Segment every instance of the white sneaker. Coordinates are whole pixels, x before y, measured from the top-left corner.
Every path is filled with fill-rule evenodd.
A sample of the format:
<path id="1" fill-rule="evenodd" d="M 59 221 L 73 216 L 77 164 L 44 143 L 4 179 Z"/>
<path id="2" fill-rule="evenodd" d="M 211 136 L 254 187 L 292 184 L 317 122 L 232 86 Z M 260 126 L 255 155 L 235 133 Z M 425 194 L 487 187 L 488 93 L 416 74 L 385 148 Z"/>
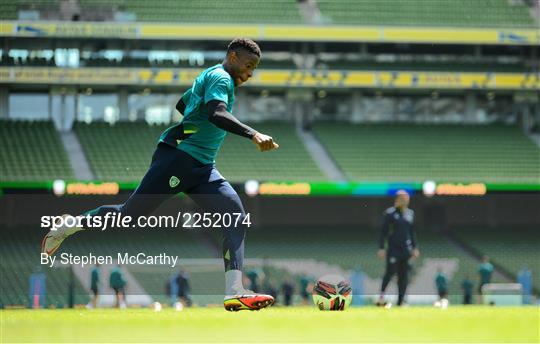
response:
<path id="1" fill-rule="evenodd" d="M 45 253 L 50 256 L 54 255 L 59 248 L 62 242 L 70 235 L 69 230 L 74 228 L 64 225 L 54 230 L 50 230 L 44 237 L 41 243 L 41 252 Z M 65 219 L 69 214 L 65 214 L 61 216 Z"/>

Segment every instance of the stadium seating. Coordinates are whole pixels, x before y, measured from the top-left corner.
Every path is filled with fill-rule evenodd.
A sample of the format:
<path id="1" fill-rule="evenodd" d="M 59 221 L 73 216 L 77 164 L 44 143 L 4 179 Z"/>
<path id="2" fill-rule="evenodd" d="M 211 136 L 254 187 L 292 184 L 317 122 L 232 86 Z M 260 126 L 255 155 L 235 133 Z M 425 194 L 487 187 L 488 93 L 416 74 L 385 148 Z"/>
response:
<path id="1" fill-rule="evenodd" d="M 0 145 L 2 148 L 0 151 L 0 180 L 5 181 L 40 181 L 60 179 L 73 179 L 73 173 L 60 139 L 56 130 L 51 122 L 37 121 L 0 121 Z"/>
<path id="2" fill-rule="evenodd" d="M 94 123 L 89 125 L 80 123 L 75 125 L 74 129 L 80 141 L 91 168 L 97 180 L 106 181 L 129 182 L 138 182 L 142 178 L 150 163 L 151 157 L 161 133 L 167 127 L 163 126 L 150 126 L 142 122 L 133 123 L 118 123 L 112 126 L 106 123 Z"/>
<path id="3" fill-rule="evenodd" d="M 372 228 L 354 228 L 340 227 L 338 235 L 335 228 L 297 227 L 277 227 L 275 228 L 254 228 L 249 230 L 247 234 L 248 242 L 246 246 L 246 256 L 251 258 L 314 259 L 318 261 L 336 265 L 344 269 L 360 269 L 371 278 L 381 278 L 384 272 L 384 264 L 376 257 L 377 245 L 377 230 Z M 435 259 L 458 259 L 457 269 L 449 282 L 449 290 L 452 295 L 452 302 L 461 302 L 461 284 L 465 276 L 469 275 L 476 285 L 478 277 L 477 271 L 479 262 L 467 254 L 443 236 L 426 230 L 419 229 L 416 233 L 422 256 L 413 264 L 416 268 L 420 267 L 426 258 Z M 434 276 L 428 276 L 426 283 L 433 283 Z M 494 281 L 502 281 L 499 276 L 494 276 Z"/>
<path id="4" fill-rule="evenodd" d="M 135 229 L 128 233 L 119 230 L 99 231 L 85 231 L 77 233 L 75 237 L 65 241 L 57 254 L 58 257 L 62 252 L 68 252 L 74 255 L 110 255 L 115 258 L 118 253 L 125 253 L 136 254 L 142 251 L 148 255 L 157 255 L 164 253 L 171 255 L 177 255 L 182 259 L 202 258 L 207 259 L 216 257 L 215 252 L 204 245 L 203 232 L 188 229 L 182 230 L 154 230 L 150 232 Z M 31 273 L 38 271 L 46 274 L 46 286 L 47 290 L 46 307 L 62 305 L 66 306 L 68 298 L 69 268 L 53 268 L 39 265 L 39 254 L 28 254 L 28 252 L 35 252 L 43 235 L 42 231 L 29 228 L 21 228 L 16 231 L 3 231 L 4 239 L 0 244 L 0 249 L 2 253 L 2 263 L 0 267 L 0 305 L 9 305 L 28 306 L 29 277 Z M 127 267 L 144 289 L 162 303 L 170 301 L 165 296 L 165 284 L 177 270 L 166 266 L 141 266 L 131 265 Z M 222 277 L 222 266 L 218 265 L 216 272 L 210 273 L 204 271 L 192 273 L 192 285 L 195 290 L 208 290 L 208 286 L 215 284 L 216 273 L 221 272 L 217 277 Z M 88 292 L 89 286 L 83 287 L 75 277 L 75 304 L 86 304 L 89 300 Z M 102 284 L 106 285 L 108 281 L 108 276 L 102 276 Z M 223 285 L 219 285 L 219 292 L 221 295 Z"/>
<path id="5" fill-rule="evenodd" d="M 453 277 L 448 284 L 450 297 L 452 297 L 451 302 L 457 302 L 461 303 L 462 299 L 460 295 L 462 294 L 461 284 L 467 275 L 477 288 L 479 279 L 478 270 L 480 262 L 463 251 L 463 249 L 450 241 L 442 235 L 425 230 L 417 230 L 418 241 L 421 252 L 420 263 L 427 258 L 457 258 L 459 261 L 459 266 Z M 503 277 L 495 273 L 492 278 L 492 282 L 506 282 Z"/>
<path id="6" fill-rule="evenodd" d="M 318 0 L 319 7 L 323 15 L 327 17 L 335 24 L 370 25 L 452 26 L 503 27 L 533 27 L 534 23 L 525 5 L 517 3 L 511 6 L 507 0 L 472 1 L 466 0 L 380 0 L 376 1 L 356 0 Z"/>
<path id="7" fill-rule="evenodd" d="M 44 232 L 37 230 L 33 230 L 29 228 L 23 228 L 23 230 L 12 231 L 4 230 L 2 232 L 3 238 L 0 242 L 1 260 L 0 269 L 0 304 L 4 306 L 13 305 L 27 307 L 30 303 L 29 293 L 30 275 L 35 272 L 41 272 L 45 274 L 46 278 L 46 292 L 45 307 L 65 307 L 68 303 L 68 292 L 70 277 L 70 272 L 69 268 L 51 268 L 40 264 L 38 250 L 39 244 Z M 74 278 L 74 302 L 78 304 L 86 304 L 89 298 L 83 287 Z"/>
<path id="8" fill-rule="evenodd" d="M 244 138 L 228 135 L 221 150 L 216 163 L 218 168 L 226 178 L 232 181 L 244 181 L 248 179 L 269 180 L 309 180 L 324 179 L 322 174 L 304 148 L 290 124 L 282 122 L 256 124 L 259 131 L 271 133 L 282 146 L 279 151 L 263 154 L 259 153 L 254 145 Z M 166 128 L 162 126 L 149 126 L 145 123 L 117 123 L 114 127 L 104 123 L 82 124 L 76 124 L 75 130 L 85 151 L 91 167 L 98 180 L 109 181 L 139 182 L 149 166 L 151 156 L 160 134 Z M 290 165 L 291 161 L 295 161 L 296 165 Z"/>
<path id="9" fill-rule="evenodd" d="M 334 229 L 320 227 L 287 227 L 264 228 L 254 227 L 247 230 L 246 258 L 295 259 L 313 259 L 319 262 L 332 264 L 346 270 L 359 268 L 371 278 L 380 278 L 384 270 L 384 265 L 376 256 L 376 230 L 372 228 L 360 228 L 342 227 L 337 236 Z M 129 233 L 113 230 L 101 232 L 83 231 L 63 244 L 60 252 L 69 252 L 75 255 L 93 254 L 116 256 L 117 252 L 137 253 L 142 251 L 149 255 L 158 255 L 162 253 L 179 256 L 181 264 L 199 259 L 220 258 L 219 232 L 205 233 L 186 229 L 182 230 L 155 230 L 151 231 L 133 230 Z M 43 232 L 27 228 L 23 230 L 6 232 L 7 239 L 0 243 L 4 260 L 0 272 L 3 277 L 0 282 L 0 305 L 27 305 L 28 278 L 38 265 L 37 258 L 28 254 L 39 241 Z M 467 273 L 477 284 L 478 262 L 441 235 L 420 229 L 417 235 L 422 254 L 421 258 L 414 264 L 418 269 L 426 259 L 458 259 L 458 267 L 448 284 L 453 303 L 461 301 L 461 281 Z M 486 241 L 483 233 L 466 231 L 464 238 L 488 253 L 493 253 L 493 259 L 504 264 L 515 261 L 519 270 L 524 262 L 529 264 L 538 283 L 538 267 L 534 265 L 536 252 L 534 248 L 535 243 L 525 239 L 507 246 L 513 240 L 506 240 L 498 233 Z M 188 265 L 184 269 L 188 271 L 195 301 L 205 303 L 209 300 L 219 299 L 222 292 L 222 266 L 212 264 Z M 166 266 L 153 266 L 130 265 L 128 269 L 148 294 L 160 302 L 170 302 L 165 292 L 165 284 L 179 269 Z M 47 277 L 47 305 L 65 305 L 67 301 L 67 287 L 69 279 L 69 269 L 40 267 Z M 75 302 L 81 304 L 88 302 L 87 290 L 75 279 Z M 273 267 L 271 280 L 278 285 L 283 281 L 285 274 L 298 277 L 293 273 Z M 494 275 L 494 281 L 501 282 L 500 276 Z M 426 283 L 433 283 L 429 275 Z M 519 256 L 508 259 L 515 254 Z"/>
<path id="10" fill-rule="evenodd" d="M 540 234 L 536 228 L 459 228 L 454 232 L 462 241 L 482 254 L 488 255 L 492 261 L 517 276 L 520 270 L 527 268 L 532 272 L 533 280 L 533 286 L 537 291 L 540 287 Z"/>
<path id="11" fill-rule="evenodd" d="M 205 245 L 204 232 L 199 230 L 179 229 L 160 230 L 156 228 L 150 231 L 146 230 L 131 230 L 130 232 L 110 230 L 101 233 L 89 232 L 78 233 L 76 240 L 69 240 L 61 247 L 62 251 L 71 252 L 75 254 L 87 254 L 91 252 L 97 255 L 110 255 L 116 258 L 117 252 L 135 254 L 142 252 L 148 255 L 158 255 L 162 253 L 178 256 L 181 262 L 187 259 L 207 259 L 216 258 L 216 251 L 211 247 Z M 166 283 L 173 274 L 178 273 L 179 268 L 172 268 L 168 266 L 150 265 L 152 266 L 130 265 L 127 268 L 147 293 L 158 301 L 163 302 L 171 301 L 165 295 Z M 219 265 L 214 273 L 206 271 L 190 271 L 191 286 L 198 292 L 210 290 L 208 286 L 218 284 L 211 278 L 216 278 L 216 273 L 221 271 L 223 266 Z M 219 292 L 221 293 L 223 287 L 219 284 Z M 217 274 L 217 278 L 222 277 L 221 274 Z"/>
<path id="12" fill-rule="evenodd" d="M 275 121 L 276 122 L 254 123 L 253 127 L 261 132 L 270 134 L 280 144 L 280 148 L 276 151 L 261 154 L 252 143 L 243 138 L 233 135 L 228 135 L 218 156 L 216 165 L 222 174 L 231 181 L 244 181 L 249 179 L 266 180 L 310 181 L 326 179 L 310 156 L 297 136 L 293 124 L 289 122 Z"/>
<path id="13" fill-rule="evenodd" d="M 421 182 L 427 180 L 465 182 L 479 182 L 538 183 L 538 170 L 540 156 L 538 147 L 517 128 L 496 125 L 488 126 L 419 125 L 403 124 L 375 125 L 353 125 L 341 123 L 315 123 L 314 131 L 346 175 L 352 180 Z"/>
<path id="14" fill-rule="evenodd" d="M 325 21 L 334 24 L 369 25 L 458 26 L 497 27 L 533 27 L 534 23 L 523 3 L 500 0 L 473 1 L 465 0 L 384 0 L 373 1 L 361 0 L 317 0 L 318 4 Z M 232 23 L 286 23 L 298 24 L 303 23 L 295 0 L 279 0 L 254 3 L 246 0 L 239 0 L 203 2 L 195 0 L 180 1 L 170 0 L 162 0 L 157 3 L 149 3 L 143 0 L 79 0 L 82 12 L 102 8 L 114 9 L 136 13 L 137 21 L 175 22 Z M 0 7 L 1 19 L 16 19 L 18 8 L 27 8 L 31 5 L 58 8 L 58 0 L 46 0 L 36 1 L 18 0 L 16 1 L 4 1 Z"/>
<path id="15" fill-rule="evenodd" d="M 136 13 L 138 21 L 179 22 L 232 23 L 300 23 L 300 18 L 295 1 L 286 0 L 268 1 L 255 3 L 245 0 L 237 0 L 229 1 L 223 0 L 208 2 L 193 0 L 184 1 L 162 0 L 157 4 L 141 0 L 116 0 L 112 1 L 96 0 L 80 0 L 81 5 L 87 7 L 106 5 L 115 5 L 124 10 Z"/>

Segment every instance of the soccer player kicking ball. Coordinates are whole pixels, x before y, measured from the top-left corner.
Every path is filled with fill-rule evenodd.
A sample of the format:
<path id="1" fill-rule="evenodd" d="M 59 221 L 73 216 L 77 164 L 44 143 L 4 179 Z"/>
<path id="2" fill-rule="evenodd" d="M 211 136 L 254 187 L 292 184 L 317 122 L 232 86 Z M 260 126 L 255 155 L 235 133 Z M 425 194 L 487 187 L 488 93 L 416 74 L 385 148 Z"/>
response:
<path id="1" fill-rule="evenodd" d="M 110 212 L 119 212 L 124 216 L 138 217 L 148 215 L 167 199 L 180 192 L 187 194 L 206 212 L 219 213 L 241 213 L 245 218 L 245 212 L 240 199 L 236 192 L 215 167 L 215 158 L 227 132 L 248 138 L 263 152 L 279 148 L 272 137 L 258 132 L 237 120 L 231 113 L 235 98 L 235 89 L 250 79 L 261 58 L 260 48 L 254 41 L 247 39 L 234 39 L 228 46 L 226 57 L 222 63 L 204 70 L 195 80 L 191 88 L 184 93 L 176 107 L 184 116 L 182 121 L 164 131 L 161 136 L 148 171 L 137 188 L 123 205 L 103 206 L 83 214 L 93 216 L 102 216 Z M 236 225 L 223 228 L 223 256 L 225 268 L 225 290 L 224 307 L 229 311 L 244 310 L 257 310 L 273 304 L 275 299 L 269 295 L 260 294 L 244 289 L 242 281 L 242 273 L 244 254 L 245 225 L 239 220 Z M 74 233 L 87 227 L 83 220 L 83 227 L 61 227 L 48 233 L 42 241 L 42 252 L 52 255 L 57 251 L 63 240 Z"/>

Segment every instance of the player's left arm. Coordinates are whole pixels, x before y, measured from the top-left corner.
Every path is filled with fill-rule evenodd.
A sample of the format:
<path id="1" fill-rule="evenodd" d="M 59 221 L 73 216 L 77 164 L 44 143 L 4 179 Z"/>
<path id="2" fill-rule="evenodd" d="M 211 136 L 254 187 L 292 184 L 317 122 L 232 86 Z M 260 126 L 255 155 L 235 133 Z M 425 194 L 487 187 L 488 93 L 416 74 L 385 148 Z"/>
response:
<path id="1" fill-rule="evenodd" d="M 210 100 L 206 105 L 206 109 L 208 114 L 208 118 L 211 123 L 224 130 L 240 136 L 252 139 L 257 132 L 257 131 L 239 121 L 237 118 L 227 111 L 227 105 L 225 102 L 218 100 Z"/>
<path id="2" fill-rule="evenodd" d="M 411 242 L 413 249 L 412 255 L 415 259 L 416 258 L 420 256 L 420 252 L 417 245 L 417 240 L 415 228 L 413 222 L 411 222 L 410 230 L 410 234 Z M 413 216 L 413 220 L 411 221 L 414 221 L 414 217 Z"/>
<path id="3" fill-rule="evenodd" d="M 250 138 L 260 151 L 267 151 L 280 147 L 273 140 L 271 136 L 260 133 L 241 122 L 228 111 L 227 106 L 229 103 L 229 92 L 232 86 L 230 77 L 225 77 L 218 73 L 213 73 L 208 76 L 208 84 L 205 89 L 204 102 L 208 115 L 209 121 L 218 127 L 231 133 L 245 137 Z"/>
<path id="4" fill-rule="evenodd" d="M 231 133 L 251 139 L 261 151 L 271 150 L 279 147 L 278 143 L 275 143 L 272 137 L 258 132 L 257 131 L 241 122 L 235 117 L 227 111 L 227 106 L 225 102 L 218 100 L 210 100 L 206 105 L 209 121 L 218 127 Z"/>
<path id="5" fill-rule="evenodd" d="M 184 115 L 185 110 L 186 106 L 187 100 L 191 92 L 191 89 L 190 89 L 185 92 L 184 93 L 177 103 L 175 107 L 180 113 L 180 114 Z"/>

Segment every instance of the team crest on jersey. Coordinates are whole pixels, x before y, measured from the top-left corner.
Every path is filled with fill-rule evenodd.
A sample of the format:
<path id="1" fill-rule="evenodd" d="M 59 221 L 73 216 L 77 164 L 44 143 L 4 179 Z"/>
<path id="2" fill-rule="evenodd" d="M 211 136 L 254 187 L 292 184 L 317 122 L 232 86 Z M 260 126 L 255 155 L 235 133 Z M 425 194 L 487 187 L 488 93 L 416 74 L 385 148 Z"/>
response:
<path id="1" fill-rule="evenodd" d="M 171 188 L 174 188 L 180 184 L 180 180 L 175 176 L 172 176 L 169 181 L 169 184 Z"/>

